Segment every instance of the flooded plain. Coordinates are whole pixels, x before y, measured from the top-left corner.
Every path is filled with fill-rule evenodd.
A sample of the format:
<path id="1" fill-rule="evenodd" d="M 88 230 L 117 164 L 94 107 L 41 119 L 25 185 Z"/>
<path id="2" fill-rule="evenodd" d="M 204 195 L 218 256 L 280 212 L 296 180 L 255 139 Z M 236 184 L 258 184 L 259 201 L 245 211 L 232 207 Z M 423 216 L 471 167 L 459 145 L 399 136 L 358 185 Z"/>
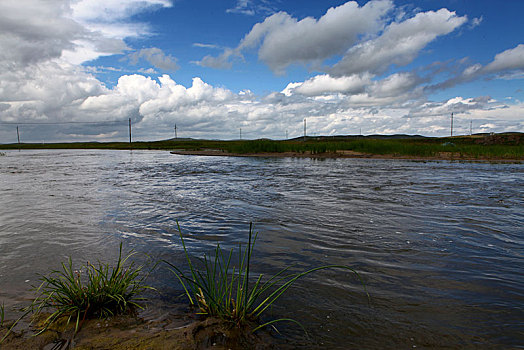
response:
<path id="1" fill-rule="evenodd" d="M 299 271 L 325 264 L 344 264 L 355 268 L 364 279 L 371 298 L 369 302 L 358 279 L 342 270 L 323 271 L 301 280 L 280 299 L 264 319 L 292 317 L 301 322 L 309 332 L 310 338 L 290 323 L 277 326 L 283 335 L 275 338 L 276 343 L 294 347 L 351 349 L 414 348 L 524 348 L 524 164 L 504 164 L 358 159 L 238 158 L 172 155 L 164 151 L 128 151 L 60 150 L 56 151 L 8 151 L 0 159 L 0 301 L 5 303 L 8 317 L 13 315 L 12 307 L 24 305 L 33 294 L 30 287 L 38 284 L 38 276 L 57 268 L 70 256 L 79 264 L 89 261 L 116 259 L 120 241 L 126 251 L 136 249 L 138 261 L 147 261 L 146 255 L 185 266 L 176 221 L 182 227 L 189 250 L 195 258 L 208 253 L 219 243 L 227 249 L 246 241 L 250 221 L 254 223 L 259 235 L 254 254 L 252 272 L 270 274 L 290 265 L 290 271 Z M 154 271 L 148 282 L 162 293 L 150 295 L 150 306 L 144 317 L 167 318 L 183 310 L 182 288 L 168 271 L 162 267 Z"/>

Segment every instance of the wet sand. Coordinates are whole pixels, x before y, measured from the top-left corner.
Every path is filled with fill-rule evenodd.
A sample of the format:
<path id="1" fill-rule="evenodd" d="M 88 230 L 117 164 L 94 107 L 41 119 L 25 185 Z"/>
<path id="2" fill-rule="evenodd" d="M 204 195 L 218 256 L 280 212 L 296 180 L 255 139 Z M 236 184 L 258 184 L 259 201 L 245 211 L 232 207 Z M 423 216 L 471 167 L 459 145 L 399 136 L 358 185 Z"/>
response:
<path id="1" fill-rule="evenodd" d="M 0 346 L 2 350 L 51 349 L 59 350 L 72 349 L 124 350 L 161 349 L 179 350 L 186 349 L 262 349 L 274 349 L 275 345 L 270 334 L 262 331 L 253 334 L 248 325 L 240 328 L 232 324 L 212 318 L 184 321 L 178 320 L 146 321 L 140 318 L 132 316 L 120 316 L 107 320 L 87 320 L 82 326 L 78 333 L 74 335 L 74 322 L 67 327 L 59 324 L 52 327 L 41 335 L 35 337 L 32 329 L 24 329 L 12 332 Z M 6 333 L 6 326 L 0 328 L 0 339 Z"/>

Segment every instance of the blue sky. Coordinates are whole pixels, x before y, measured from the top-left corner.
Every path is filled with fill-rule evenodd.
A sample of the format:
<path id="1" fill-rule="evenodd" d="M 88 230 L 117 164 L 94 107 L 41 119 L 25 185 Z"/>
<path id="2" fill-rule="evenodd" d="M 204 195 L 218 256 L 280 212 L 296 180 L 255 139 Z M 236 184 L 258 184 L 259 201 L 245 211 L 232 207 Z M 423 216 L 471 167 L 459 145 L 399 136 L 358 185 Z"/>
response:
<path id="1" fill-rule="evenodd" d="M 303 119 L 308 118 L 308 130 L 312 135 L 363 134 L 420 134 L 428 136 L 449 135 L 449 115 L 455 113 L 456 134 L 467 134 L 471 123 L 474 132 L 524 131 L 524 26 L 521 19 L 524 1 L 438 1 L 430 0 L 408 1 L 378 0 L 369 1 L 251 0 L 53 0 L 44 2 L 37 0 L 5 0 L 0 8 L 0 143 L 14 142 L 12 128 L 19 123 L 25 141 L 51 141 L 124 140 L 127 132 L 122 126 L 131 117 L 137 139 L 150 140 L 170 138 L 176 123 L 180 136 L 228 139 L 236 138 L 241 127 L 245 138 L 301 136 Z M 91 123 L 115 121 L 114 125 Z"/>

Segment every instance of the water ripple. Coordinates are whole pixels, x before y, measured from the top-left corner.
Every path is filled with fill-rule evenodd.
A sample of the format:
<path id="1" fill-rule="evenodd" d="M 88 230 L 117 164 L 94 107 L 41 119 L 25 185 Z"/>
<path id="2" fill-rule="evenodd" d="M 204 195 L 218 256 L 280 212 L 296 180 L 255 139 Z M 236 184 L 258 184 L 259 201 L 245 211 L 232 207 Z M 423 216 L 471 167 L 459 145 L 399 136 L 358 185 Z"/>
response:
<path id="1" fill-rule="evenodd" d="M 293 272 L 324 264 L 345 264 L 355 267 L 365 280 L 373 301 L 369 305 L 358 280 L 342 271 L 325 271 L 302 281 L 274 307 L 272 317 L 295 316 L 312 332 L 314 342 L 306 341 L 300 331 L 290 326 L 282 326 L 294 347 L 363 348 L 460 347 L 510 348 L 524 344 L 521 331 L 524 312 L 523 250 L 524 204 L 524 166 L 520 164 L 493 164 L 354 159 L 323 160 L 297 159 L 272 159 L 178 156 L 156 151 L 12 151 L 0 159 L 0 297 L 8 306 L 24 302 L 28 285 L 71 255 L 77 261 L 115 258 L 119 241 L 125 241 L 125 247 L 183 264 L 177 222 L 181 225 L 192 255 L 201 256 L 214 248 L 217 242 L 228 249 L 246 241 L 249 221 L 254 221 L 260 234 L 256 249 L 253 272 L 269 274 L 289 265 Z M 181 287 L 160 269 L 153 277 L 152 284 L 176 290 Z"/>

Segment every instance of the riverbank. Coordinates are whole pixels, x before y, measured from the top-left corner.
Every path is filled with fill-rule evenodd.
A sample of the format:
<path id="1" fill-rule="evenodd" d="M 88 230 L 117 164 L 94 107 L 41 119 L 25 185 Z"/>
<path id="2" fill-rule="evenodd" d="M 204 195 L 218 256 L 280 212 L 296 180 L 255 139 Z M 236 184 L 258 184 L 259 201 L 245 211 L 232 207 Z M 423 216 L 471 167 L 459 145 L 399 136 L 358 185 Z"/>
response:
<path id="1" fill-rule="evenodd" d="M 97 143 L 99 142 L 71 143 L 29 144 L 8 144 L 0 145 L 0 149 L 102 149 L 135 150 L 163 150 L 172 151 L 178 154 L 243 156 L 258 157 L 298 157 L 321 158 L 364 158 L 426 160 L 460 160 L 471 161 L 524 162 L 524 133 L 503 133 L 501 134 L 479 134 L 473 135 L 435 138 L 418 136 L 400 135 L 340 136 L 324 136 L 306 137 L 287 140 L 272 140 L 266 139 L 244 140 L 219 140 L 175 139 L 156 141 L 141 141 L 129 143 L 117 142 Z"/>
<path id="2" fill-rule="evenodd" d="M 198 319 L 191 319 L 187 317 L 181 317 L 173 319 L 153 320 L 148 321 L 135 316 L 120 316 L 105 320 L 87 320 L 77 334 L 74 334 L 74 326 L 65 327 L 58 325 L 38 336 L 33 336 L 33 330 L 26 327 L 11 333 L 0 346 L 2 350 L 50 349 L 105 350 L 105 349 L 120 350 L 165 349 L 179 350 L 194 349 L 261 349 L 271 349 L 275 348 L 272 338 L 268 333 L 262 332 L 253 333 L 246 327 L 241 328 L 226 322 L 214 318 Z M 0 328 L 0 335 L 4 335 L 7 330 L 5 326 Z"/>
<path id="3" fill-rule="evenodd" d="M 182 155 L 211 156 L 244 157 L 279 158 L 314 158 L 323 159 L 346 158 L 392 159 L 396 159 L 418 161 L 460 161 L 483 162 L 494 162 L 523 163 L 524 159 L 512 159 L 496 157 L 479 156 L 479 157 L 466 156 L 455 152 L 440 152 L 439 154 L 431 156 L 414 156 L 394 154 L 375 154 L 345 150 L 333 152 L 327 152 L 315 153 L 310 151 L 298 152 L 268 152 L 246 153 L 226 152 L 228 151 L 217 149 L 206 149 L 202 150 L 180 150 L 170 151 L 171 154 Z"/>

